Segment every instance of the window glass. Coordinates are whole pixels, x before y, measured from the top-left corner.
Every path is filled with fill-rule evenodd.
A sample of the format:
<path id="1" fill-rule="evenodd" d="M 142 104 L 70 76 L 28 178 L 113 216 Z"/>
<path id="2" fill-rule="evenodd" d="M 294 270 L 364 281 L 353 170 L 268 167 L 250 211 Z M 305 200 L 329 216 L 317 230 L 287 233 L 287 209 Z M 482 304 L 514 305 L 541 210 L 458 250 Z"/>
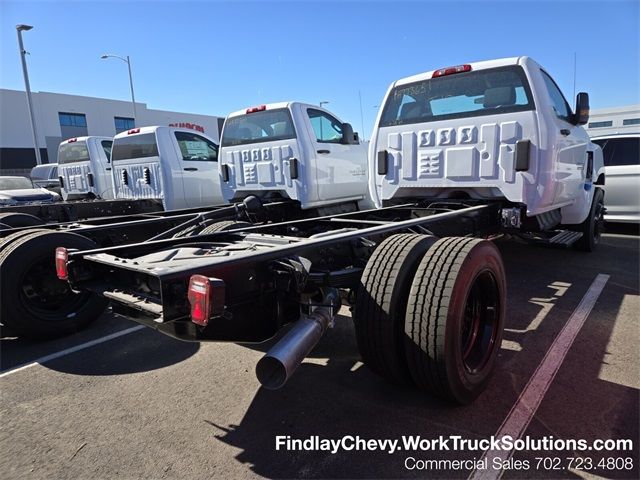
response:
<path id="1" fill-rule="evenodd" d="M 61 164 L 65 164 L 84 161 L 89 161 L 89 152 L 85 141 L 76 141 L 76 142 L 61 144 L 58 151 L 58 156 L 57 163 Z"/>
<path id="2" fill-rule="evenodd" d="M 107 161 L 110 161 L 113 141 L 109 140 L 104 140 L 100 142 L 103 149 L 107 159 Z"/>
<path id="3" fill-rule="evenodd" d="M 387 126 L 428 122 L 454 118 L 488 115 L 503 113 L 532 110 L 534 106 L 529 86 L 523 70 L 517 66 L 509 66 L 454 74 L 421 81 L 396 87 L 391 92 L 384 107 L 380 126 Z"/>
<path id="4" fill-rule="evenodd" d="M 633 118 L 631 119 L 623 119 L 623 124 L 624 126 L 629 125 L 640 125 L 640 118 Z"/>
<path id="5" fill-rule="evenodd" d="M 133 118 L 121 117 L 114 117 L 114 121 L 115 127 L 116 132 L 119 133 L 123 131 L 135 128 L 135 122 Z"/>
<path id="6" fill-rule="evenodd" d="M 341 123 L 334 117 L 325 112 L 314 109 L 308 109 L 307 113 L 315 135 L 318 142 L 338 143 L 343 139 L 342 127 Z"/>
<path id="7" fill-rule="evenodd" d="M 634 137 L 630 138 L 621 138 L 597 139 L 592 141 L 601 146 L 603 150 L 604 162 L 605 166 L 615 166 L 636 165 L 640 164 L 640 137 Z"/>
<path id="8" fill-rule="evenodd" d="M 186 161 L 217 161 L 218 147 L 212 142 L 198 135 L 190 133 L 177 131 L 175 134 L 176 139 L 178 142 L 182 155 L 182 159 Z"/>
<path id="9" fill-rule="evenodd" d="M 562 93 L 550 76 L 543 71 L 541 71 L 543 78 L 552 102 L 552 107 L 557 116 L 567 121 L 570 119 L 571 111 Z"/>
<path id="10" fill-rule="evenodd" d="M 34 187 L 31 180 L 25 177 L 0 177 L 0 190 L 30 189 Z"/>
<path id="11" fill-rule="evenodd" d="M 588 128 L 594 128 L 611 127 L 613 123 L 612 121 L 601 121 L 597 122 L 592 122 L 588 123 Z"/>
<path id="12" fill-rule="evenodd" d="M 114 139 L 111 152 L 111 160 L 114 161 L 120 160 L 142 158 L 158 156 L 158 148 L 156 142 L 156 138 L 153 132 L 148 134 L 128 135 L 124 137 Z"/>
<path id="13" fill-rule="evenodd" d="M 221 146 L 231 146 L 264 142 L 296 138 L 295 130 L 293 124 L 290 113 L 285 107 L 284 109 L 265 110 L 229 118 L 225 121 L 221 142 Z"/>
<path id="14" fill-rule="evenodd" d="M 82 114 L 69 113 L 59 112 L 59 120 L 60 126 L 85 127 L 87 126 L 86 119 L 86 115 Z"/>

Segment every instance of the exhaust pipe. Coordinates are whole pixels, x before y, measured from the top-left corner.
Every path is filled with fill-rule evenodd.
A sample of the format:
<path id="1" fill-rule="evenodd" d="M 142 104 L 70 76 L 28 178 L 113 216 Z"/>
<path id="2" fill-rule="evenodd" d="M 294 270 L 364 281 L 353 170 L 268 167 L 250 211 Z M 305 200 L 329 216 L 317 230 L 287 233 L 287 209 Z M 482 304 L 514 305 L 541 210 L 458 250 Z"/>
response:
<path id="1" fill-rule="evenodd" d="M 311 351 L 322 337 L 328 327 L 333 324 L 334 314 L 339 296 L 336 291 L 332 290 L 325 297 L 324 303 L 328 303 L 332 306 L 319 306 L 310 315 L 301 317 L 287 334 L 274 345 L 256 365 L 256 375 L 260 383 L 266 388 L 272 390 L 281 388 L 288 380 L 304 359 Z"/>

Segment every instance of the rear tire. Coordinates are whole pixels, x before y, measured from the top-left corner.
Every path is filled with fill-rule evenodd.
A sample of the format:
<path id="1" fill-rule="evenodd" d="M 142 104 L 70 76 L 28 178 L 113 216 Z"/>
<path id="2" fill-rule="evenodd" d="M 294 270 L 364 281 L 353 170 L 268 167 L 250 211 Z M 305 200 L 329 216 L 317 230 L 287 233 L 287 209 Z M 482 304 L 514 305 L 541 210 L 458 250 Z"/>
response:
<path id="1" fill-rule="evenodd" d="M 594 251 L 600 241 L 601 235 L 604 230 L 604 193 L 602 189 L 596 187 L 590 211 L 588 216 L 582 224 L 580 224 L 576 230 L 584 234 L 573 246 L 578 250 L 588 252 Z"/>
<path id="2" fill-rule="evenodd" d="M 405 324 L 405 349 L 410 373 L 417 386 L 449 401 L 460 404 L 470 403 L 484 390 L 490 378 L 501 343 L 505 315 L 506 285 L 504 268 L 500 253 L 493 243 L 485 240 L 456 237 L 448 237 L 440 240 L 426 253 L 418 267 L 410 289 Z"/>
<path id="3" fill-rule="evenodd" d="M 8 213 L 0 213 L 0 222 L 14 228 L 35 226 L 39 226 L 44 224 L 43 220 L 33 215 L 22 213 L 16 213 L 10 212 Z"/>
<path id="4" fill-rule="evenodd" d="M 247 222 L 237 221 L 222 221 L 210 225 L 206 227 L 200 231 L 199 235 L 208 234 L 238 229 L 251 227 L 255 226 L 252 224 Z"/>
<path id="5" fill-rule="evenodd" d="M 9 243 L 4 243 L 0 255 L 0 288 L 2 301 L 0 305 L 0 322 L 21 336 L 44 338 L 56 337 L 76 331 L 98 318 L 108 303 L 105 299 L 89 292 L 77 293 L 72 292 L 68 284 L 58 279 L 56 275 L 54 257 L 55 249 L 60 246 L 82 250 L 96 248 L 96 244 L 87 238 L 69 232 L 33 231 L 21 237 L 16 237 Z"/>
<path id="6" fill-rule="evenodd" d="M 434 237 L 415 234 L 396 234 L 385 239 L 376 249 L 365 267 L 357 293 L 354 320 L 357 343 L 364 364 L 374 372 L 392 382 L 399 383 L 411 383 L 404 352 L 403 337 L 403 328 L 409 288 L 421 258 L 436 241 Z"/>

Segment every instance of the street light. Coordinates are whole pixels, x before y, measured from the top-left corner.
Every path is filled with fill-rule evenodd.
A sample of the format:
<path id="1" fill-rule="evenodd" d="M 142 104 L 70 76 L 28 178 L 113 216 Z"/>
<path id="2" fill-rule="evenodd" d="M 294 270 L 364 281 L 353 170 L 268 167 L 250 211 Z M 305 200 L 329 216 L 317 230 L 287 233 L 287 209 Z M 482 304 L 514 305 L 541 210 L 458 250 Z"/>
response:
<path id="1" fill-rule="evenodd" d="M 129 56 L 127 54 L 126 58 L 117 55 L 111 54 L 104 54 L 99 58 L 106 59 L 110 57 L 117 58 L 127 63 L 129 76 L 131 93 L 133 109 L 134 125 L 135 125 L 137 117 L 136 107 L 132 77 L 131 68 L 131 64 Z"/>
<path id="2" fill-rule="evenodd" d="M 25 56 L 28 52 L 24 48 L 22 37 L 22 32 L 31 30 L 33 26 L 22 24 L 16 25 L 19 50 L 20 54 L 25 84 L 26 95 L 27 99 L 29 114 L 32 130 L 34 145 L 37 166 L 42 164 L 40 153 L 38 146 L 38 139 L 34 114 L 33 109 L 30 86 Z"/>

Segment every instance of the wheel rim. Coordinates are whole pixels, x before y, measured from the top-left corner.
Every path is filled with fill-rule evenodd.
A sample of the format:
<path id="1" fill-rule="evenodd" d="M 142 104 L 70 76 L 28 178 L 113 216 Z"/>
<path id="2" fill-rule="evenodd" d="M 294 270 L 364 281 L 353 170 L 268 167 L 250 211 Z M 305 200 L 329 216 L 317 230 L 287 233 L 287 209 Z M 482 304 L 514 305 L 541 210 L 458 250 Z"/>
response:
<path id="1" fill-rule="evenodd" d="M 67 319 L 85 302 L 88 294 L 84 293 L 80 294 L 73 293 L 66 282 L 60 281 L 57 277 L 51 259 L 47 255 L 46 259 L 40 259 L 33 263 L 23 274 L 20 280 L 20 293 L 24 308 L 44 320 L 53 322 Z"/>
<path id="2" fill-rule="evenodd" d="M 480 371 L 489 362 L 495 347 L 500 310 L 500 297 L 498 285 L 493 274 L 489 271 L 484 271 L 477 275 L 466 298 L 461 329 L 460 344 L 463 363 L 467 372 L 474 373 Z"/>
<path id="3" fill-rule="evenodd" d="M 597 202 L 595 207 L 594 218 L 594 224 L 593 235 L 594 243 L 598 243 L 602 234 L 604 230 L 604 206 L 601 200 Z"/>

